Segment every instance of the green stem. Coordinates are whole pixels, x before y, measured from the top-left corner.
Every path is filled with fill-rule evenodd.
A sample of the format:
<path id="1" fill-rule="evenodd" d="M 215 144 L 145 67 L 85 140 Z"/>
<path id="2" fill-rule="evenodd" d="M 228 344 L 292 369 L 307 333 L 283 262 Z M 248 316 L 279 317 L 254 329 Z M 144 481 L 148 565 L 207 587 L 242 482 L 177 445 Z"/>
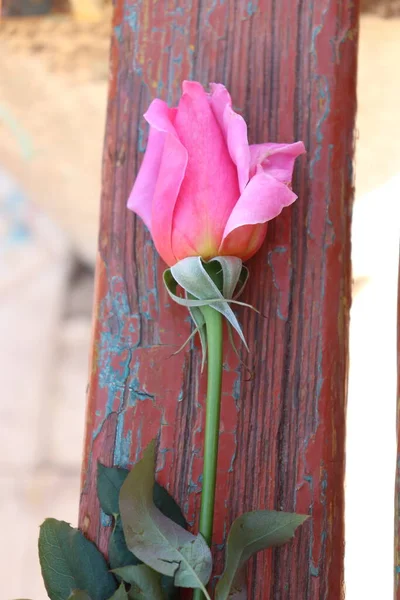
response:
<path id="1" fill-rule="evenodd" d="M 202 310 L 206 325 L 207 339 L 207 366 L 208 378 L 207 385 L 206 418 L 204 448 L 204 460 L 201 505 L 200 513 L 199 530 L 207 542 L 211 546 L 213 526 L 217 465 L 219 435 L 221 396 L 222 364 L 223 331 L 222 326 L 222 314 L 208 306 L 204 306 Z M 194 591 L 193 600 L 200 600 L 203 596 L 202 591 L 198 589 Z"/>

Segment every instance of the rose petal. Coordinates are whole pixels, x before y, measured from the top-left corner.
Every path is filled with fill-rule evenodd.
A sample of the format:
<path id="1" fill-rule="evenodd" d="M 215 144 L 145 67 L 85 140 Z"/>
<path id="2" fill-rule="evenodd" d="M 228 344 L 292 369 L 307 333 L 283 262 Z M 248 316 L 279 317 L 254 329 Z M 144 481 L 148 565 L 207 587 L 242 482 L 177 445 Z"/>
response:
<path id="1" fill-rule="evenodd" d="M 225 256 L 237 256 L 244 262 L 251 258 L 260 248 L 266 236 L 268 223 L 263 223 L 256 225 L 245 225 L 241 226 L 228 235 L 220 249 L 220 255 Z"/>
<path id="2" fill-rule="evenodd" d="M 164 140 L 162 148 L 161 157 L 155 152 L 149 156 L 149 162 L 154 161 L 153 170 L 148 169 L 148 174 L 154 177 L 155 182 L 151 210 L 151 232 L 157 251 L 168 265 L 174 264 L 176 259 L 172 250 L 172 226 L 174 211 L 181 184 L 185 173 L 187 162 L 187 152 L 179 139 L 174 126 L 174 122 L 176 115 L 176 109 L 169 108 L 165 102 L 156 99 L 151 104 L 145 116 L 152 129 L 156 130 L 159 136 L 163 136 Z M 154 167 L 157 166 L 157 171 Z"/>
<path id="3" fill-rule="evenodd" d="M 258 165 L 262 166 L 264 172 L 274 177 L 283 183 L 287 184 L 291 182 L 295 160 L 300 155 L 306 152 L 303 142 L 297 142 L 290 144 L 280 144 L 270 143 L 250 145 L 250 174 L 255 173 Z"/>
<path id="4" fill-rule="evenodd" d="M 171 267 L 178 260 L 173 251 L 173 224 L 174 212 L 181 185 L 184 178 L 188 158 L 186 150 L 176 136 L 168 133 L 166 136 L 152 207 L 152 237 L 157 250 L 166 263 Z"/>
<path id="5" fill-rule="evenodd" d="M 233 210 L 225 228 L 219 254 L 227 256 L 227 247 L 233 255 L 246 260 L 257 251 L 265 236 L 266 228 L 260 228 L 259 226 L 266 223 L 280 214 L 283 208 L 293 203 L 297 197 L 288 187 L 262 170 L 259 165 L 256 175 L 249 182 Z M 245 246 L 249 239 L 253 237 L 254 233 L 254 240 L 250 249 Z M 256 226 L 253 232 L 248 228 L 241 232 L 241 227 Z"/>
<path id="6" fill-rule="evenodd" d="M 150 128 L 146 151 L 137 177 L 127 203 L 128 208 L 137 214 L 142 219 L 152 234 L 151 220 L 152 208 L 152 203 L 161 161 L 165 138 L 165 133 L 152 128 Z"/>
<path id="7" fill-rule="evenodd" d="M 143 161 L 128 201 L 128 208 L 140 216 L 150 231 L 159 254 L 169 265 L 176 262 L 171 245 L 173 212 L 187 163 L 187 152 L 178 139 L 173 123 L 175 119 L 176 109 L 169 108 L 167 104 L 159 99 L 154 99 L 144 116 L 150 125 L 148 143 Z M 174 158 L 172 164 L 169 159 L 172 153 Z"/>
<path id="8" fill-rule="evenodd" d="M 177 261 L 189 255 L 199 255 L 205 258 L 215 256 L 222 239 L 223 232 L 229 216 L 240 194 L 238 186 L 236 168 L 230 157 L 223 134 L 210 107 L 209 98 L 199 83 L 186 81 L 183 85 L 183 91 L 175 120 L 175 128 L 180 140 L 188 152 L 188 161 L 184 178 L 176 205 L 173 219 L 172 248 Z"/>
<path id="9" fill-rule="evenodd" d="M 163 132 L 172 134 L 176 136 L 176 131 L 174 126 L 174 122 L 176 117 L 177 108 L 171 108 L 163 101 L 159 99 L 154 99 L 151 103 L 147 111 L 144 115 L 144 117 L 149 124 L 156 129 Z"/>
<path id="10" fill-rule="evenodd" d="M 247 134 L 247 125 L 243 117 L 233 111 L 231 98 L 229 92 L 222 84 L 212 83 L 210 86 L 212 91 L 210 101 L 213 112 L 225 136 L 231 158 L 237 167 L 240 192 L 242 192 L 248 182 L 249 178 L 250 153 Z"/>

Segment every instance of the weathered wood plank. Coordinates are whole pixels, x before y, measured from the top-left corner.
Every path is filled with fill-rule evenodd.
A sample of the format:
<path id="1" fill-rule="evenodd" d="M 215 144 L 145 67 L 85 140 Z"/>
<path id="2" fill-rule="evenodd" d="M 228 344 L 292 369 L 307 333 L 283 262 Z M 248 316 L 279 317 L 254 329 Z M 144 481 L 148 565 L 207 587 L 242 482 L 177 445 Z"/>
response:
<path id="1" fill-rule="evenodd" d="M 163 266 L 141 222 L 124 208 L 146 144 L 146 129 L 141 115 L 155 95 L 176 103 L 183 78 L 224 82 L 248 122 L 250 142 L 304 140 L 308 157 L 300 159 L 294 184 L 300 200 L 269 226 L 268 239 L 257 256 L 250 261 L 251 281 L 243 299 L 261 309 L 265 319 L 245 310 L 238 311 L 253 353 L 243 357 L 255 370 L 251 381 L 229 349 L 225 365 L 214 553 L 220 570 L 227 527 L 240 512 L 258 507 L 304 511 L 313 515 L 292 545 L 260 556 L 250 568 L 250 599 L 341 599 L 343 592 L 344 525 L 343 520 L 344 449 L 350 279 L 350 235 L 358 9 L 357 2 L 262 0 L 257 2 L 200 0 L 185 3 L 116 1 L 111 56 L 111 78 L 104 155 L 102 207 L 94 327 L 80 521 L 83 529 L 105 549 L 109 528 L 100 515 L 95 492 L 96 460 L 123 465 L 133 463 L 153 436 L 160 436 L 158 476 L 180 502 L 190 523 L 195 527 L 201 484 L 205 381 L 200 375 L 199 347 L 171 356 L 188 335 L 191 328 L 184 309 L 170 304 L 161 281 Z"/>

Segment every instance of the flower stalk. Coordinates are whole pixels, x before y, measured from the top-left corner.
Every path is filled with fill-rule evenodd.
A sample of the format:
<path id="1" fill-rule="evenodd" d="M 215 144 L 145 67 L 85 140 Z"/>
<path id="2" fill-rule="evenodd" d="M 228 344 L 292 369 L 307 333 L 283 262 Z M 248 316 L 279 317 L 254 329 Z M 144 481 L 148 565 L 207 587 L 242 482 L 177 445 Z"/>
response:
<path id="1" fill-rule="evenodd" d="M 210 547 L 212 538 L 216 480 L 219 434 L 221 398 L 222 364 L 222 347 L 223 343 L 222 324 L 222 314 L 208 306 L 204 306 L 202 310 L 206 325 L 208 356 L 208 364 L 207 369 L 208 377 L 206 407 L 206 418 L 204 448 L 204 455 L 203 478 L 199 530 Z"/>
<path id="2" fill-rule="evenodd" d="M 213 529 L 215 497 L 220 421 L 223 344 L 223 317 L 221 313 L 209 306 L 203 306 L 201 310 L 205 321 L 207 341 L 207 352 L 208 356 L 207 367 L 207 378 L 206 419 L 205 431 L 204 450 L 203 478 L 199 526 L 199 531 L 203 536 L 209 546 L 211 546 Z M 193 596 L 193 600 L 200 600 L 204 597 L 201 589 L 196 589 Z"/>

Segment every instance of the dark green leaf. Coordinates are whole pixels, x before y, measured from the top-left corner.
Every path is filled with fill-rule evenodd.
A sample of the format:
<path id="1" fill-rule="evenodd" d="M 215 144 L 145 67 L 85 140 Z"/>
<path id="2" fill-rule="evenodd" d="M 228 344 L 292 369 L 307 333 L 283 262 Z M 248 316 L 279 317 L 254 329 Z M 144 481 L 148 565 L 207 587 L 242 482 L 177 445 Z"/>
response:
<path id="1" fill-rule="evenodd" d="M 215 600 L 246 600 L 245 578 L 243 572 L 243 567 L 252 555 L 267 548 L 283 545 L 293 537 L 297 527 L 303 523 L 309 516 L 273 511 L 256 511 L 243 514 L 235 520 L 229 533 L 227 542 L 225 570 L 216 587 Z"/>
<path id="2" fill-rule="evenodd" d="M 109 515 L 115 515 L 119 514 L 119 496 L 120 490 L 125 480 L 129 473 L 129 470 L 117 467 L 106 467 L 98 462 L 97 483 L 97 492 L 101 507 L 104 512 Z M 181 526 L 186 528 L 187 524 L 180 508 L 171 495 L 160 485 L 156 482 L 154 486 L 153 499 L 156 506 L 168 517 Z"/>
<path id="3" fill-rule="evenodd" d="M 104 512 L 109 515 L 115 515 L 119 513 L 119 495 L 121 487 L 129 473 L 129 470 L 116 467 L 107 467 L 98 462 L 97 479 L 97 492 L 101 507 Z"/>
<path id="4" fill-rule="evenodd" d="M 187 523 L 179 506 L 174 499 L 164 487 L 155 482 L 153 492 L 153 500 L 156 507 L 167 517 L 173 521 L 177 524 L 186 529 L 187 527 Z"/>
<path id="5" fill-rule="evenodd" d="M 39 545 L 39 556 L 42 573 L 46 589 L 51 600 L 67 600 L 75 590 L 82 590 L 87 592 L 93 600 L 103 600 L 113 594 L 116 588 L 115 578 L 109 572 L 104 558 L 95 545 L 86 539 L 82 533 L 65 522 L 52 519 L 46 519 L 40 528 Z"/>
<path id="6" fill-rule="evenodd" d="M 132 585 L 129 595 L 134 600 L 140 600 L 144 599 L 149 600 L 163 600 L 164 597 L 160 581 L 160 574 L 156 572 L 146 565 L 142 564 L 143 565 L 129 566 L 114 570 L 113 572 L 124 580 L 128 584 Z"/>
<path id="7" fill-rule="evenodd" d="M 111 568 L 115 569 L 129 565 L 136 565 L 142 563 L 129 550 L 126 544 L 120 517 L 117 515 L 113 531 L 110 537 L 108 549 L 109 563 Z M 186 522 L 179 508 L 163 487 L 156 484 L 154 494 L 155 498 L 157 493 L 157 503 L 159 508 L 162 507 L 162 512 L 169 511 L 172 519 L 186 525 Z M 163 575 L 161 579 L 161 584 L 164 594 L 165 600 L 174 600 L 177 595 L 177 588 L 175 587 L 173 578 Z"/>
<path id="8" fill-rule="evenodd" d="M 122 582 L 120 586 L 117 590 L 109 600 L 128 600 L 128 595 L 126 591 L 125 586 Z"/>
<path id="9" fill-rule="evenodd" d="M 113 530 L 113 531 L 110 537 L 108 549 L 109 561 L 111 569 L 115 569 L 129 565 L 139 564 L 140 561 L 131 553 L 127 547 L 120 517 L 117 516 Z"/>
<path id="10" fill-rule="evenodd" d="M 163 598 L 166 600 L 176 600 L 179 596 L 179 588 L 175 587 L 174 578 L 162 574 L 161 579 L 161 585 L 163 593 Z"/>
<path id="11" fill-rule="evenodd" d="M 115 569 L 129 565 L 136 565 L 142 563 L 127 548 L 123 531 L 121 519 L 118 515 L 109 541 L 108 552 L 110 568 Z M 161 584 L 164 594 L 165 600 L 174 600 L 177 595 L 177 589 L 174 584 L 174 578 L 163 575 L 161 579 Z M 183 516 L 181 522 L 185 522 Z M 169 495 L 168 499 L 172 499 Z"/>
<path id="12" fill-rule="evenodd" d="M 155 445 L 154 440 L 146 449 L 142 460 L 138 462 L 132 470 L 122 486 L 120 494 L 120 512 L 127 546 L 137 557 L 155 570 L 165 575 L 174 576 L 175 586 L 184 587 L 201 588 L 209 599 L 204 587 L 211 575 L 212 563 L 211 552 L 201 534 L 196 537 L 163 515 L 153 502 L 154 473 L 155 469 Z"/>
<path id="13" fill-rule="evenodd" d="M 130 565 L 138 565 L 143 563 L 133 555 L 129 550 L 126 545 L 125 539 L 122 527 L 122 523 L 120 518 L 118 515 L 109 543 L 108 550 L 110 567 L 114 570 Z M 173 600 L 176 598 L 178 588 L 175 587 L 173 578 L 163 575 L 161 578 L 161 584 L 163 591 L 165 600 Z"/>
<path id="14" fill-rule="evenodd" d="M 74 590 L 71 595 L 70 594 L 69 600 L 91 600 L 90 596 L 84 591 L 80 590 Z"/>
<path id="15" fill-rule="evenodd" d="M 107 514 L 113 515 L 115 519 L 113 531 L 110 537 L 108 549 L 109 562 L 112 569 L 115 569 L 129 565 L 142 564 L 127 548 L 120 518 L 118 514 L 119 510 L 118 499 L 121 487 L 129 473 L 128 469 L 123 469 L 116 467 L 106 467 L 98 463 L 97 487 L 98 495 L 102 509 Z M 156 482 L 154 486 L 153 495 L 154 504 L 159 508 L 164 515 L 170 518 L 179 525 L 186 528 L 187 524 L 180 508 L 171 495 L 160 485 Z M 164 575 L 161 579 L 161 583 L 166 600 L 172 600 L 176 597 L 177 593 L 174 583 L 173 578 Z"/>
<path id="16" fill-rule="evenodd" d="M 118 515 L 112 534 L 110 538 L 108 550 L 110 567 L 114 570 L 125 566 L 142 564 L 127 548 L 120 518 Z M 178 588 L 175 587 L 173 578 L 163 575 L 161 578 L 161 584 L 163 591 L 165 600 L 173 600 L 176 598 Z"/>

